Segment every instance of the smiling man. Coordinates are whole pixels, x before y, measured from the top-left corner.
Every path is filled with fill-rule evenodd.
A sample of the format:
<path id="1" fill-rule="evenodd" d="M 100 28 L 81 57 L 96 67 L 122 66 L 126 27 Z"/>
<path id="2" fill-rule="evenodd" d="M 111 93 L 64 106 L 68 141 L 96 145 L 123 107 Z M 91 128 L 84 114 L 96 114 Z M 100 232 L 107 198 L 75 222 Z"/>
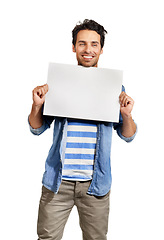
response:
<path id="1" fill-rule="evenodd" d="M 39 135 L 49 128 L 54 120 L 54 131 L 53 142 L 46 161 L 45 170 L 42 183 L 43 183 L 42 192 L 39 208 L 38 225 L 37 229 L 39 240 L 58 240 L 62 239 L 64 228 L 73 206 L 77 206 L 83 236 L 83 240 L 107 240 L 109 208 L 109 200 L 111 185 L 111 169 L 110 160 L 112 133 L 113 127 L 117 132 L 119 137 L 127 142 L 131 142 L 134 138 L 136 134 L 136 125 L 133 120 L 131 114 L 134 103 L 133 99 L 126 94 L 123 86 L 122 91 L 119 97 L 120 105 L 120 116 L 119 123 L 105 122 L 100 122 L 45 116 L 43 116 L 43 105 L 45 100 L 45 96 L 48 91 L 48 84 L 37 87 L 33 90 L 33 100 L 32 109 L 29 118 L 30 129 L 33 134 Z M 78 64 L 84 67 L 98 67 L 99 56 L 103 53 L 103 49 L 106 31 L 103 26 L 92 20 L 85 19 L 84 22 L 76 25 L 72 32 L 73 53 L 75 51 Z"/>
<path id="2" fill-rule="evenodd" d="M 97 67 L 98 63 L 99 57 L 103 52 L 100 41 L 100 36 L 97 32 L 90 30 L 81 30 L 77 35 L 76 43 L 73 44 L 73 52 L 75 52 L 78 63 L 78 65 L 81 65 L 85 67 Z"/>

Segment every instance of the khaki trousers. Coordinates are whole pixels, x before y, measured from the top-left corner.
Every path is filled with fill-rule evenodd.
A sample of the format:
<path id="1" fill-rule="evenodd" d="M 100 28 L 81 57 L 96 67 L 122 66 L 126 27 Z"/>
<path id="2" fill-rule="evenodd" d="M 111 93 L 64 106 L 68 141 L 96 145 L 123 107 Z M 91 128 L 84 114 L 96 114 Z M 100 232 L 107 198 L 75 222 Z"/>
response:
<path id="1" fill-rule="evenodd" d="M 58 240 L 62 239 L 64 228 L 70 213 L 74 205 L 76 205 L 78 211 L 80 222 L 80 226 L 82 230 L 83 236 L 83 240 L 106 240 L 107 238 L 108 225 L 109 209 L 109 200 L 110 192 L 106 195 L 102 197 L 93 196 L 86 194 L 91 181 L 84 182 L 80 182 L 68 181 L 63 180 L 60 186 L 58 194 L 54 193 L 43 186 L 42 189 L 42 195 L 40 200 L 38 220 L 37 230 L 38 236 L 38 240 Z"/>

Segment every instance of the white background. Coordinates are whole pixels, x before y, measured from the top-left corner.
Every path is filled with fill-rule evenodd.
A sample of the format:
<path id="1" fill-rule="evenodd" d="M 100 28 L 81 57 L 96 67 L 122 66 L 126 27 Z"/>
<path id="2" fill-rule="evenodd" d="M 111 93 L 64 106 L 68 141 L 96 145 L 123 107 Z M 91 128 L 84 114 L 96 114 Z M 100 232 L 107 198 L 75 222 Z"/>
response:
<path id="1" fill-rule="evenodd" d="M 72 0 L 66 1 L 44 0 L 6 0 L 0 2 L 0 49 L 1 113 L 0 123 L 1 129 L 1 146 L 0 157 L 1 167 L 0 182 L 1 186 L 0 191 L 1 239 L 6 240 L 10 239 L 29 240 L 37 239 L 36 228 L 39 201 L 41 190 L 41 181 L 45 162 L 52 140 L 52 128 L 39 137 L 33 136 L 29 131 L 27 123 L 27 117 L 30 111 L 32 102 L 32 89 L 38 85 L 46 84 L 47 78 L 48 62 L 54 62 L 76 64 L 75 54 L 72 53 L 71 32 L 77 22 L 86 18 L 93 19 L 103 25 L 108 31 L 103 54 L 100 58 L 99 67 L 104 67 L 124 70 L 124 84 L 127 92 L 135 101 L 133 116 L 138 125 L 138 134 L 135 140 L 128 144 L 119 139 L 115 133 L 113 134 L 112 155 L 112 169 L 113 181 L 111 195 L 111 206 L 108 239 L 113 240 L 127 239 L 126 240 L 164 239 L 163 225 L 164 221 L 164 201 L 163 186 L 164 182 L 163 125 L 163 88 L 164 74 L 163 70 L 164 58 L 164 43 L 163 24 L 164 20 L 162 0 L 138 0 L 82 1 Z M 63 239 L 82 239 L 77 212 L 74 207 L 66 226 Z"/>

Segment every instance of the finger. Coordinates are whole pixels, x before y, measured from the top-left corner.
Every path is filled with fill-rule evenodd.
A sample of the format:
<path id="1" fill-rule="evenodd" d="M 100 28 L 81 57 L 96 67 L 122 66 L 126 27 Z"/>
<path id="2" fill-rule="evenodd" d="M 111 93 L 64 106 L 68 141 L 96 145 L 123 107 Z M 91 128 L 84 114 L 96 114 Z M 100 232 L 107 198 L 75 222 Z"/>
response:
<path id="1" fill-rule="evenodd" d="M 123 107 L 125 103 L 126 97 L 125 91 L 124 93 L 123 91 L 120 95 L 120 105 Z"/>
<path id="2" fill-rule="evenodd" d="M 119 97 L 119 100 L 120 104 L 121 104 L 125 96 L 125 92 L 122 92 Z"/>
<path id="3" fill-rule="evenodd" d="M 43 88 L 38 88 L 37 90 L 37 94 L 39 97 L 43 97 L 41 96 L 45 93 L 43 93 Z"/>
<path id="4" fill-rule="evenodd" d="M 130 104 L 131 104 L 133 107 L 134 103 L 133 99 L 128 96 L 127 96 L 125 101 L 124 104 L 125 107 Z"/>
<path id="5" fill-rule="evenodd" d="M 126 92 L 121 92 L 121 93 L 119 96 L 120 101 L 123 97 L 125 93 Z"/>
<path id="6" fill-rule="evenodd" d="M 40 87 L 36 87 L 33 91 L 33 95 L 36 95 L 40 96 L 42 94 L 41 89 Z"/>
<path id="7" fill-rule="evenodd" d="M 48 84 L 44 84 L 46 85 L 43 85 L 44 90 L 44 94 L 46 94 L 47 93 L 49 89 L 48 88 Z"/>
<path id="8" fill-rule="evenodd" d="M 40 86 L 36 87 L 33 91 L 33 94 L 39 96 L 41 99 L 44 95 L 45 97 L 46 92 L 47 94 L 48 89 L 48 85 L 42 85 L 44 86 Z"/>
<path id="9" fill-rule="evenodd" d="M 125 108 L 128 104 L 128 96 L 125 96 L 124 99 L 123 104 Z"/>
<path id="10" fill-rule="evenodd" d="M 128 104 L 133 101 L 127 94 L 124 94 L 122 97 L 121 106 L 123 107 L 127 107 Z"/>
<path id="11" fill-rule="evenodd" d="M 42 92 L 42 97 L 44 97 L 48 91 L 48 85 L 44 85 L 41 90 Z"/>
<path id="12" fill-rule="evenodd" d="M 43 98 L 45 94 L 44 88 L 43 87 L 39 90 L 41 90 L 41 94 L 40 97 Z"/>

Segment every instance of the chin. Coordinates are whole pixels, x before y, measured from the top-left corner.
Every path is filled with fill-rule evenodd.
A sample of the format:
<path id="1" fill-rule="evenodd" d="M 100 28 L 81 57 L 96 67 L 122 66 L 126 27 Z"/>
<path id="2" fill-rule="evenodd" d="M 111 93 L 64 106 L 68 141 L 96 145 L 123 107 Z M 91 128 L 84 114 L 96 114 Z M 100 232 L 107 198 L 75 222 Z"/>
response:
<path id="1" fill-rule="evenodd" d="M 78 65 L 85 67 L 97 67 L 97 63 L 87 63 L 83 62 L 85 63 L 81 62 L 78 62 Z"/>

